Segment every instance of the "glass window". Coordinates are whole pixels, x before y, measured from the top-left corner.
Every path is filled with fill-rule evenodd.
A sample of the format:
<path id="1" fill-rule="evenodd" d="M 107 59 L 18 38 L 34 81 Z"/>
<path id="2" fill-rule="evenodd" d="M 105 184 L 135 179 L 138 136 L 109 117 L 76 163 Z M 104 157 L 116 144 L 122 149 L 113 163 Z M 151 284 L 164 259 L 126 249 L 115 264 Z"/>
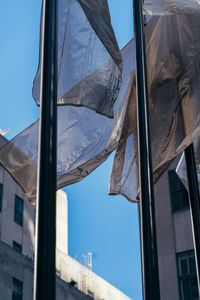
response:
<path id="1" fill-rule="evenodd" d="M 186 189 L 179 178 L 175 171 L 176 170 L 171 170 L 168 172 L 169 178 L 170 192 L 172 208 L 172 212 L 176 212 L 184 209 L 188 209 L 189 207 L 189 202 L 188 193 Z"/>
<path id="2" fill-rule="evenodd" d="M 23 200 L 19 197 L 16 195 L 15 198 L 15 203 L 14 218 L 15 223 L 16 223 L 21 226 L 23 226 Z"/>
<path id="3" fill-rule="evenodd" d="M 17 279 L 15 278 L 13 278 L 13 287 L 12 296 L 12 300 L 22 300 L 23 288 L 23 283 Z"/>
<path id="4" fill-rule="evenodd" d="M 18 252 L 21 253 L 22 253 L 22 245 L 21 245 L 15 241 L 13 241 L 13 249 Z"/>
<path id="5" fill-rule="evenodd" d="M 3 184 L 0 183 L 0 213 L 2 210 L 2 204 L 3 190 Z"/>
<path id="6" fill-rule="evenodd" d="M 195 259 L 194 255 L 194 251 L 188 251 L 188 252 L 177 254 L 178 268 L 179 283 L 180 295 L 180 299 L 183 300 L 198 300 L 199 298 L 198 293 L 198 289 L 196 273 Z"/>

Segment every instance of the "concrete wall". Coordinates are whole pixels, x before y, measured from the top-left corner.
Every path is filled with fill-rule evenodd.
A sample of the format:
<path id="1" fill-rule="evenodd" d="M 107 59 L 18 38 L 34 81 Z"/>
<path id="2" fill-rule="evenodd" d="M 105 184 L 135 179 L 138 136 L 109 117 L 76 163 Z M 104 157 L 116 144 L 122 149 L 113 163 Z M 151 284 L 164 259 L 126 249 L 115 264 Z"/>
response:
<path id="1" fill-rule="evenodd" d="M 63 252 L 63 253 L 68 254 L 68 203 L 67 196 L 65 192 L 61 190 L 59 190 L 57 191 L 57 195 L 56 222 L 56 248 Z"/>
<path id="2" fill-rule="evenodd" d="M 158 245 L 159 267 L 160 284 L 161 294 L 161 300 L 167 300 L 171 299 L 175 300 L 179 300 L 178 281 L 176 263 L 176 256 L 174 235 L 173 226 L 173 221 L 171 211 L 170 193 L 169 192 L 168 175 L 166 171 L 164 174 L 155 186 L 156 210 L 157 239 Z"/>
<path id="3" fill-rule="evenodd" d="M 193 241 L 192 229 L 190 212 L 189 210 L 185 210 L 185 211 L 178 212 L 174 214 L 173 215 L 174 237 L 175 235 L 175 245 L 176 253 L 178 253 L 188 251 L 194 248 Z"/>
<path id="4" fill-rule="evenodd" d="M 33 262 L 24 256 L 18 253 L 14 250 L 5 244 L 0 241 L 0 282 L 1 300 L 7 300 L 12 299 L 13 277 L 23 282 L 23 299 L 32 300 L 33 284 Z"/>
<path id="5" fill-rule="evenodd" d="M 7 172 L 0 166 L 0 181 L 3 185 L 3 190 L 2 211 L 0 214 L 0 300 L 7 300 L 12 299 L 13 277 L 23 282 L 23 299 L 28 300 L 32 300 L 33 296 L 33 268 L 34 246 L 34 237 L 35 207 L 31 206 L 28 201 L 24 196 L 23 192 Z M 76 261 L 67 255 L 68 253 L 68 214 L 67 195 L 61 189 L 57 193 L 57 208 L 56 213 L 57 219 L 56 223 L 57 235 L 56 243 L 57 253 L 57 278 L 56 291 L 58 300 L 87 300 L 91 299 L 100 300 L 129 300 L 131 299 L 107 282 Z M 23 201 L 24 205 L 23 214 L 23 227 L 14 222 L 14 213 L 15 195 L 19 196 Z M 16 252 L 13 248 L 13 240 L 22 246 L 22 254 Z M 0 146 L 6 143 L 6 140 L 0 136 Z M 72 284 L 77 283 L 75 288 Z"/>
<path id="6" fill-rule="evenodd" d="M 0 166 L 0 181 L 3 185 L 3 190 L 2 211 L 0 214 L 0 238 L 3 242 L 12 247 L 14 240 L 22 246 L 22 253 L 27 256 L 33 259 L 34 251 L 34 220 L 35 208 L 29 204 L 25 197 L 23 192 L 20 187 L 16 184 L 9 174 Z M 18 225 L 14 221 L 14 211 L 15 195 L 16 195 L 23 199 L 24 206 L 23 211 L 23 226 Z"/>
<path id="7" fill-rule="evenodd" d="M 161 292 L 161 299 L 164 300 L 179 300 L 178 279 L 177 265 L 176 256 L 179 253 L 190 250 L 194 248 L 193 243 L 191 220 L 190 213 L 189 209 L 182 211 L 177 212 L 172 214 L 170 194 L 168 175 L 168 172 L 165 172 L 155 186 L 156 210 L 157 239 L 158 245 L 159 267 L 160 284 Z M 179 159 L 177 158 L 172 164 L 169 169 L 175 169 Z"/>
<path id="8" fill-rule="evenodd" d="M 23 300 L 33 300 L 33 262 L 24 256 L 18 253 L 7 245 L 0 241 L 0 300 L 7 300 L 12 299 L 13 277 L 23 282 Z M 56 299 L 61 300 L 91 300 L 91 297 L 87 296 L 82 293 L 76 288 L 57 277 L 56 286 Z"/>
<path id="9" fill-rule="evenodd" d="M 56 284 L 56 300 L 89 300 L 93 299 L 98 300 L 131 300 L 129 298 L 107 282 L 90 271 L 73 259 L 57 250 L 57 264 L 59 264 L 59 269 Z M 18 253 L 13 249 L 11 247 L 0 241 L 0 300 L 7 300 L 12 299 L 13 277 L 23 282 L 23 300 L 33 300 L 33 261 L 23 255 Z M 72 280 L 77 282 L 76 286 L 72 285 Z"/>
<path id="10" fill-rule="evenodd" d="M 130 298 L 121 292 L 112 285 L 106 281 L 72 258 L 66 255 L 57 249 L 56 256 L 56 268 L 59 275 L 62 280 L 66 282 L 72 282 L 72 281 L 76 283 L 76 287 L 85 294 L 91 295 L 93 299 L 98 300 L 130 300 Z"/>
<path id="11" fill-rule="evenodd" d="M 33 259 L 34 253 L 34 235 L 35 207 L 30 205 L 23 192 L 19 186 L 15 182 L 7 172 L 0 166 L 0 181 L 3 185 L 3 192 L 2 211 L 0 214 L 0 240 L 4 242 L 12 248 L 13 240 L 22 245 L 22 253 L 27 256 Z M 57 248 L 67 254 L 68 252 L 68 216 L 67 195 L 61 189 L 57 193 L 57 221 L 56 225 L 57 231 Z M 23 219 L 23 226 L 18 225 L 14 221 L 14 213 L 15 195 L 19 196 L 20 198 L 24 200 Z"/>

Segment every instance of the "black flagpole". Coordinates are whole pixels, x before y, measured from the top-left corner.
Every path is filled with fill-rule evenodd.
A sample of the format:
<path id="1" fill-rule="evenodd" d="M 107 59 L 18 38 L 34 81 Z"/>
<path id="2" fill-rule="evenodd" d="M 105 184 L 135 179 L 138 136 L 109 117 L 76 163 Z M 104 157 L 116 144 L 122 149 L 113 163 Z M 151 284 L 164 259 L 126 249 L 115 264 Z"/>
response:
<path id="1" fill-rule="evenodd" d="M 200 200 L 197 175 L 195 157 L 193 144 L 191 144 L 185 151 L 186 164 L 187 170 L 188 181 L 189 191 L 189 197 L 190 207 L 192 226 L 193 235 L 194 247 L 196 266 L 199 295 L 200 295 L 200 277 L 199 279 L 200 271 Z"/>
<path id="2" fill-rule="evenodd" d="M 56 135 L 57 125 L 57 74 L 56 76 L 57 70 L 56 63 L 57 59 L 56 32 L 56 0 L 43 0 L 43 13 L 41 62 L 41 87 L 40 96 L 41 104 L 40 121 L 38 165 L 37 200 L 36 242 L 35 251 L 34 293 L 34 300 L 55 300 L 55 256 L 56 234 L 56 145 L 57 139 Z"/>
<path id="3" fill-rule="evenodd" d="M 136 79 L 137 101 L 137 114 L 139 150 L 139 162 L 140 194 L 140 225 L 141 243 L 143 290 L 143 299 L 148 300 L 159 300 L 160 298 L 159 278 L 158 263 L 157 244 L 156 231 L 155 210 L 152 167 L 151 148 L 150 138 L 149 121 L 148 93 L 146 63 L 146 56 L 144 32 L 144 21 L 141 0 L 133 0 L 134 22 L 134 32 L 136 47 Z"/>

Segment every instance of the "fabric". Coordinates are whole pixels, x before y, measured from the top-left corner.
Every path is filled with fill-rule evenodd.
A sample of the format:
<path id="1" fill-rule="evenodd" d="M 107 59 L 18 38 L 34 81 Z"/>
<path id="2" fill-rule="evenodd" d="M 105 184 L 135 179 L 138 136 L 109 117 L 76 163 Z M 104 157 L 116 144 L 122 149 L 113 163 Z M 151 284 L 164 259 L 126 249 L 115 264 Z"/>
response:
<path id="1" fill-rule="evenodd" d="M 200 87 L 200 35 L 199 31 L 200 15 L 185 14 L 178 16 L 170 16 L 152 17 L 146 27 L 146 43 L 148 75 L 151 137 L 153 161 L 154 181 L 158 179 L 176 156 L 188 146 L 191 142 L 199 137 L 200 121 L 199 91 Z M 78 181 L 84 178 L 104 161 L 115 148 L 116 154 L 114 159 L 110 184 L 110 194 L 121 194 L 131 201 L 137 201 L 138 189 L 138 160 L 136 106 L 136 95 L 134 65 L 134 41 L 131 41 L 122 51 L 124 69 L 122 76 L 122 85 L 114 106 L 114 118 L 110 119 L 84 107 L 63 106 L 58 108 L 58 150 L 57 173 L 57 184 L 58 188 Z M 0 162 L 8 171 L 24 190 L 28 198 L 33 202 L 35 201 L 36 185 L 38 121 L 17 136 L 0 151 Z M 92 78 L 92 73 L 84 81 Z"/>
<path id="2" fill-rule="evenodd" d="M 81 180 L 89 174 L 105 160 L 117 145 L 122 127 L 128 100 L 127 96 L 131 87 L 132 81 L 132 76 L 134 69 L 134 46 L 133 41 L 122 50 L 122 54 L 124 62 L 124 69 L 122 79 L 123 83 L 116 101 L 114 108 L 114 114 L 115 118 L 112 119 L 96 113 L 93 110 L 83 107 L 66 106 L 58 107 L 58 125 L 57 144 L 58 148 L 57 159 L 57 189 Z M 36 195 L 37 159 L 38 161 L 38 134 L 39 120 L 18 135 L 0 150 L 0 163 L 11 175 L 14 179 L 22 188 L 30 202 L 34 204 Z M 90 79 L 91 75 L 84 80 Z"/>
<path id="3" fill-rule="evenodd" d="M 200 0 L 144 0 L 144 13 L 147 15 L 163 15 L 182 14 L 191 14 L 200 13 Z"/>
<path id="4" fill-rule="evenodd" d="M 181 153 L 187 146 L 200 135 L 200 107 L 199 103 L 200 87 L 200 36 L 199 32 L 200 20 L 200 15 L 186 15 L 172 16 L 153 17 L 148 23 L 146 27 L 146 43 L 150 114 L 150 125 L 154 180 L 155 183 L 177 155 Z M 131 201 L 137 200 L 138 190 L 138 159 L 137 132 L 135 94 L 135 85 L 134 83 L 130 96 L 123 129 L 114 160 L 112 173 L 110 183 L 110 194 L 120 194 L 124 195 Z"/>
<path id="5" fill-rule="evenodd" d="M 186 167 L 185 154 L 183 153 L 180 160 L 179 161 L 178 166 L 177 164 L 176 172 L 179 177 L 186 188 L 188 190 L 189 190 L 187 176 L 187 171 Z M 197 170 L 197 174 L 199 189 L 200 191 L 200 139 L 198 139 L 198 140 L 194 142 L 194 146 L 195 158 Z"/>
<path id="6" fill-rule="evenodd" d="M 58 68 L 58 105 L 69 105 L 84 106 L 92 109 L 99 113 L 113 118 L 113 106 L 118 94 L 121 82 L 122 62 L 121 54 L 119 50 L 112 26 L 108 7 L 107 0 L 59 0 L 58 3 Z M 40 78 L 41 66 L 39 57 L 39 65 L 33 86 L 33 96 L 38 106 L 40 102 Z"/>

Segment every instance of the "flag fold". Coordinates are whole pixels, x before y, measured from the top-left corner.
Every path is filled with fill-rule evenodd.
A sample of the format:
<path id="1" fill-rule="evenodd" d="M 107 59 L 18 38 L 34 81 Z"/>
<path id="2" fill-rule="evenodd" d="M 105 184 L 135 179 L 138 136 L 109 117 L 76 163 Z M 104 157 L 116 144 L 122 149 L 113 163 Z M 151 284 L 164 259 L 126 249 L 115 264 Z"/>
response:
<path id="1" fill-rule="evenodd" d="M 193 14 L 200 13 L 200 1 L 198 0 L 144 0 L 144 14 L 149 15 L 169 15 L 178 14 L 176 15 L 185 14 Z"/>
<path id="2" fill-rule="evenodd" d="M 148 77 L 150 120 L 150 127 L 153 167 L 154 181 L 155 183 L 177 155 L 181 153 L 194 140 L 200 135 L 200 107 L 199 103 L 200 89 L 200 35 L 199 33 L 200 15 L 179 15 L 154 17 L 147 23 L 146 30 L 146 45 Z M 138 156 L 136 110 L 136 101 L 135 84 L 133 84 L 126 113 L 124 125 L 114 161 L 110 183 L 110 194 L 121 194 L 127 197 L 131 201 L 137 200 L 139 187 L 138 164 Z"/>
<path id="3" fill-rule="evenodd" d="M 117 146 L 122 127 L 128 101 L 128 97 L 132 82 L 132 76 L 134 69 L 134 61 L 133 56 L 134 48 L 132 42 L 125 47 L 122 52 L 124 63 L 124 70 L 122 78 L 123 84 L 121 88 L 114 107 L 114 112 L 115 118 L 108 118 L 100 114 L 95 113 L 93 110 L 83 107 L 66 106 L 58 107 L 57 159 L 57 189 L 81 180 L 89 174 L 104 161 Z M 38 136 L 39 120 L 38 120 L 19 134 L 0 150 L 0 163 L 10 174 L 13 178 L 21 187 L 32 204 L 35 204 L 36 194 L 37 171 L 38 149 Z"/>
<path id="4" fill-rule="evenodd" d="M 183 153 L 180 159 L 176 169 L 176 172 L 182 182 L 188 191 L 189 191 L 187 175 L 186 163 L 185 158 L 185 154 Z M 197 170 L 197 174 L 199 190 L 200 190 L 200 139 L 199 139 L 195 141 L 194 142 L 194 149 L 196 165 Z"/>
<path id="5" fill-rule="evenodd" d="M 111 23 L 107 0 L 58 0 L 58 22 L 57 27 L 58 37 L 57 41 L 58 47 L 58 59 L 57 63 L 58 67 L 58 105 L 67 105 L 84 106 L 92 109 L 99 113 L 113 118 L 113 105 L 117 97 L 120 88 L 122 67 L 122 59 Z M 41 59 L 39 56 L 39 64 L 38 69 L 33 86 L 33 96 L 37 104 L 40 105 L 40 87 Z M 40 43 L 40 57 L 41 55 L 41 41 Z M 41 35 L 40 40 L 43 40 Z"/>
<path id="6" fill-rule="evenodd" d="M 153 162 L 154 182 L 158 179 L 177 155 L 181 153 L 191 142 L 200 136 L 200 107 L 199 103 L 200 89 L 200 36 L 199 31 L 200 15 L 184 14 L 180 15 L 152 17 L 146 27 L 146 43 L 148 78 L 150 117 L 150 126 Z M 131 201 L 137 201 L 138 189 L 138 161 L 137 128 L 136 95 L 134 56 L 134 39 L 122 49 L 123 67 L 122 82 L 120 91 L 113 107 L 115 117 L 112 119 L 96 113 L 92 110 L 84 107 L 63 106 L 58 108 L 58 149 L 57 172 L 57 188 L 74 183 L 84 178 L 104 161 L 115 148 L 116 150 L 110 182 L 110 194 L 121 194 Z M 17 136 L 0 150 L 0 162 L 8 171 L 24 190 L 31 201 L 35 202 L 36 184 L 38 129 L 38 121 Z M 96 71 L 88 75 L 83 81 L 92 80 Z M 92 94 L 94 101 L 97 94 Z M 104 67 L 104 63 L 100 68 Z"/>

